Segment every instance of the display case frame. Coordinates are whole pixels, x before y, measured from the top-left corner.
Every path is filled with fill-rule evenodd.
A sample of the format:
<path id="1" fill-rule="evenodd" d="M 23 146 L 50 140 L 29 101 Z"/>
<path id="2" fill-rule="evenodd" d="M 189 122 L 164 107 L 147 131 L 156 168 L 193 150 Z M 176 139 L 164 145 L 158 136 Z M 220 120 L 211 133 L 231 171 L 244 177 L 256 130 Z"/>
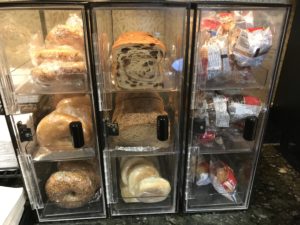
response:
<path id="1" fill-rule="evenodd" d="M 52 221 L 101 218 L 106 217 L 105 191 L 102 170 L 102 159 L 100 162 L 101 153 L 99 150 L 99 140 L 98 135 L 95 135 L 94 140 L 94 152 L 93 154 L 98 162 L 98 168 L 96 173 L 100 174 L 101 177 L 99 181 L 101 184 L 100 197 L 98 196 L 95 202 L 95 210 L 90 210 L 88 205 L 85 210 L 72 210 L 60 210 L 62 213 L 55 214 L 52 208 L 49 212 L 44 212 L 44 203 L 37 183 L 40 177 L 37 176 L 36 171 L 35 164 L 40 164 L 51 163 L 54 165 L 58 161 L 66 161 L 70 160 L 91 158 L 91 155 L 76 156 L 75 158 L 70 154 L 66 157 L 59 155 L 53 158 L 49 158 L 44 161 L 36 160 L 35 162 L 31 156 L 23 153 L 19 134 L 19 130 L 14 123 L 14 117 L 23 114 L 22 110 L 14 109 L 13 110 L 7 109 L 6 112 L 7 117 L 10 122 L 10 127 L 16 138 L 16 144 L 15 148 L 18 156 L 18 160 L 23 174 L 23 179 L 32 209 L 36 209 L 40 221 Z M 94 93 L 92 78 L 93 79 L 91 62 L 92 52 L 89 36 L 89 20 L 87 3 L 82 1 L 75 1 L 70 2 L 53 1 L 37 2 L 30 1 L 4 2 L 0 2 L 0 10 L 33 10 L 40 11 L 40 21 L 44 38 L 47 32 L 45 17 L 42 11 L 45 10 L 62 10 L 66 9 L 71 10 L 78 10 L 82 16 L 83 23 L 84 45 L 85 59 L 87 74 L 87 83 L 89 91 L 83 91 L 90 96 L 91 103 L 91 111 L 93 119 L 93 128 L 96 134 L 98 129 L 97 122 L 97 116 L 95 112 L 96 102 L 97 94 Z M 54 208 L 60 209 L 53 204 Z"/>
<path id="2" fill-rule="evenodd" d="M 150 10 L 170 8 L 185 8 L 187 12 L 187 21 L 189 21 L 190 16 L 191 4 L 187 3 L 169 2 L 148 2 L 123 1 L 117 3 L 111 2 L 95 3 L 91 3 L 91 8 L 96 11 L 97 8 L 106 10 L 115 9 L 131 9 L 135 10 L 146 9 Z M 158 157 L 175 155 L 174 156 L 178 157 L 178 165 L 183 165 L 182 157 L 183 151 L 183 135 L 178 135 L 179 141 L 177 141 L 179 144 L 176 151 L 160 151 L 156 152 L 151 150 L 147 151 L 131 151 L 128 149 L 125 151 L 120 150 L 109 152 L 109 148 L 106 143 L 102 143 L 103 151 L 109 156 L 105 158 L 128 156 L 137 157 L 147 157 L 154 156 Z M 182 75 L 183 77 L 180 97 L 182 100 L 179 110 L 181 114 L 185 111 L 187 84 L 189 79 L 188 70 L 188 65 L 189 49 L 184 46 L 189 46 L 190 42 L 190 29 L 188 25 L 184 30 L 186 31 L 183 45 L 185 49 L 183 53 L 185 58 Z M 117 213 L 112 210 L 113 206 L 108 203 L 108 207 L 110 210 L 112 216 L 129 215 L 142 214 L 140 215 L 163 213 L 173 213 L 178 211 L 179 203 L 179 197 L 181 190 L 181 168 L 178 172 L 179 181 L 176 185 L 175 198 L 175 205 L 174 203 L 171 211 L 158 210 L 152 209 L 150 205 L 147 212 L 142 210 L 134 212 L 130 212 L 130 210 L 126 212 Z M 105 116 L 107 116 L 107 109 L 103 105 L 104 104 L 100 90 L 99 99 L 100 112 L 99 114 L 102 119 L 102 128 L 105 128 Z M 98 49 L 97 27 L 96 18 L 93 14 L 93 12 L 89 12 L 94 25 L 93 28 L 93 38 L 94 48 Z M 184 130 L 185 123 L 183 114 L 180 118 L 178 123 L 181 128 L 180 130 Z M 107 179 L 106 181 L 107 191 L 111 188 Z M 105 140 L 107 134 L 103 133 L 102 140 Z M 110 166 L 109 162 L 105 159 L 103 160 L 107 163 L 106 167 Z M 107 198 L 110 199 L 110 194 L 107 193 Z M 98 56 L 96 53 L 95 60 L 97 61 Z M 103 91 L 103 89 L 99 88 L 98 89 Z"/>
<path id="3" fill-rule="evenodd" d="M 230 206 L 222 205 L 215 207 L 209 204 L 198 207 L 190 206 L 188 201 L 190 192 L 189 180 L 188 176 L 190 176 L 190 164 L 192 148 L 190 146 L 189 131 L 187 133 L 185 141 L 186 143 L 186 156 L 185 154 L 186 165 L 184 173 L 184 195 L 182 204 L 183 206 L 183 211 L 187 213 L 191 213 L 211 211 L 217 211 L 236 210 L 247 209 L 249 206 L 250 197 L 253 185 L 254 178 L 259 156 L 263 143 L 263 137 L 267 121 L 269 109 L 272 102 L 272 96 L 274 92 L 277 78 L 280 68 L 280 61 L 282 57 L 283 47 L 285 40 L 289 18 L 292 5 L 291 1 L 259 1 L 261 0 L 253 1 L 242 0 L 240 1 L 230 1 L 216 2 L 191 1 L 197 5 L 195 12 L 197 19 L 201 16 L 199 13 L 201 9 L 208 10 L 215 7 L 223 9 L 234 10 L 237 8 L 266 7 L 270 9 L 284 8 L 286 12 L 283 21 L 282 28 L 282 32 L 279 39 L 278 51 L 275 57 L 273 70 L 271 74 L 272 78 L 269 84 L 269 90 L 265 102 L 265 107 L 263 111 L 262 117 L 260 120 L 260 128 L 256 135 L 252 164 L 251 170 L 251 174 L 248 187 L 247 188 L 245 200 L 242 205 L 234 205 Z M 187 130 L 190 130 L 192 126 L 192 110 L 195 99 L 193 95 L 193 85 L 190 86 L 188 101 L 189 108 L 187 114 Z M 195 78 L 196 57 L 191 57 L 191 63 L 190 72 Z M 196 19 L 193 24 L 193 39 L 192 43 L 197 43 L 196 39 L 197 35 L 196 28 L 198 25 Z M 191 51 L 193 56 L 197 56 L 196 45 L 193 45 Z M 212 153 L 213 154 L 219 154 L 223 151 Z M 241 152 L 240 155 L 247 154 L 246 152 Z M 209 151 L 205 152 L 203 152 L 205 154 L 209 154 Z M 231 156 L 232 152 L 227 154 Z M 199 150 L 198 154 L 202 152 Z M 224 151 L 223 154 L 226 154 Z"/>

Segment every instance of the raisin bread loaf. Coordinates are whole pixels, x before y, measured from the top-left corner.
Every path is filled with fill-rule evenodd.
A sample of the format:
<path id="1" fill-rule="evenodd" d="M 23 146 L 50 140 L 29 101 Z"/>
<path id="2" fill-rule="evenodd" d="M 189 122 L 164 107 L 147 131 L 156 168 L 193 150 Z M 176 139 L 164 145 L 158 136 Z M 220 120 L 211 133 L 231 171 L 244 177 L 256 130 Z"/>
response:
<path id="1" fill-rule="evenodd" d="M 116 106 L 113 115 L 112 119 L 114 123 L 118 123 L 119 129 L 119 135 L 112 138 L 116 146 L 148 146 L 158 148 L 167 148 L 169 145 L 169 139 L 165 141 L 161 141 L 157 139 L 157 117 L 160 115 L 168 115 L 164 110 L 163 101 L 158 94 L 150 93 L 136 94 L 129 94 L 125 93 L 116 96 Z"/>
<path id="2" fill-rule="evenodd" d="M 134 89 L 157 88 L 163 88 L 162 62 L 165 56 L 166 48 L 164 44 L 159 40 L 155 38 L 150 34 L 145 32 L 129 32 L 121 34 L 112 47 L 112 55 L 113 59 L 112 68 L 113 75 L 116 83 L 117 88 L 124 89 Z"/>

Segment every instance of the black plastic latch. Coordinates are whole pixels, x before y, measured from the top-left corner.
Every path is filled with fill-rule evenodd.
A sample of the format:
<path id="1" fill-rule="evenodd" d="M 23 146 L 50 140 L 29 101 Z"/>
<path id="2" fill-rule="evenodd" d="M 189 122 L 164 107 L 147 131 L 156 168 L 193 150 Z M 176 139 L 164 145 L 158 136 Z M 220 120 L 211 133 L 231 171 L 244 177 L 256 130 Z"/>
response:
<path id="1" fill-rule="evenodd" d="M 253 141 L 255 138 L 256 130 L 258 119 L 258 118 L 254 116 L 250 116 L 245 119 L 245 122 L 243 134 L 243 138 L 248 141 Z"/>
<path id="2" fill-rule="evenodd" d="M 169 120 L 167 115 L 161 115 L 157 117 L 157 139 L 161 141 L 166 141 L 168 139 L 169 135 Z"/>
<path id="3" fill-rule="evenodd" d="M 19 121 L 17 124 L 18 132 L 19 130 L 20 141 L 23 142 L 27 141 L 31 141 L 33 140 L 33 136 L 30 128 L 27 127 L 27 125 L 21 123 L 23 122 Z"/>
<path id="4" fill-rule="evenodd" d="M 118 123 L 114 123 L 107 121 L 105 123 L 107 134 L 110 136 L 118 136 L 119 134 L 119 130 Z"/>
<path id="5" fill-rule="evenodd" d="M 199 118 L 194 118 L 193 123 L 193 133 L 196 134 L 201 134 L 205 133 L 206 127 L 206 123 L 205 119 Z"/>
<path id="6" fill-rule="evenodd" d="M 70 132 L 72 137 L 73 145 L 74 148 L 80 148 L 84 146 L 84 138 L 82 125 L 80 121 L 73 121 L 75 122 L 71 122 L 69 125 Z"/>

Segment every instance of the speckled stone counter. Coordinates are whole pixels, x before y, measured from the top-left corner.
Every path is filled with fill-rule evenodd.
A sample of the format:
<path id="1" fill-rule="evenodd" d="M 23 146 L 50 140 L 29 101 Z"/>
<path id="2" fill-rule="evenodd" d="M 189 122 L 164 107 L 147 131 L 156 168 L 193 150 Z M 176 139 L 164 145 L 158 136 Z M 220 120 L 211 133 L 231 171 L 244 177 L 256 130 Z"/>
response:
<path id="1" fill-rule="evenodd" d="M 121 217 L 106 219 L 64 222 L 58 223 L 41 223 L 45 225 L 56 224 L 92 225 L 124 225 L 128 224 L 151 225 L 186 225 L 256 225 L 300 225 L 300 173 L 293 169 L 275 148 L 269 146 L 263 148 L 260 158 L 256 175 L 249 209 L 244 211 L 232 211 L 226 212 L 172 215 Z"/>

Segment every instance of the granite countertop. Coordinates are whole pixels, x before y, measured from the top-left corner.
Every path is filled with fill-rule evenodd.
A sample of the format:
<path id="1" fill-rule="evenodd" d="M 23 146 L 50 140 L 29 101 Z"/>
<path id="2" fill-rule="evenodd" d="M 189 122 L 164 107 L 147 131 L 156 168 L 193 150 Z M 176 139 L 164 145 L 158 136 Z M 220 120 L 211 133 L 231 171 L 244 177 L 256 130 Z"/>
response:
<path id="1" fill-rule="evenodd" d="M 78 221 L 47 223 L 40 223 L 44 225 L 56 224 L 93 225 L 124 225 L 128 224 L 151 225 L 158 225 L 162 224 L 167 225 L 192 225 L 196 224 L 203 225 L 285 225 L 300 225 L 300 173 L 291 167 L 278 151 L 273 146 L 265 146 L 262 151 L 257 170 L 249 208 L 248 210 L 236 211 L 190 214 L 161 215 L 155 216 L 130 216 L 105 219 Z"/>

